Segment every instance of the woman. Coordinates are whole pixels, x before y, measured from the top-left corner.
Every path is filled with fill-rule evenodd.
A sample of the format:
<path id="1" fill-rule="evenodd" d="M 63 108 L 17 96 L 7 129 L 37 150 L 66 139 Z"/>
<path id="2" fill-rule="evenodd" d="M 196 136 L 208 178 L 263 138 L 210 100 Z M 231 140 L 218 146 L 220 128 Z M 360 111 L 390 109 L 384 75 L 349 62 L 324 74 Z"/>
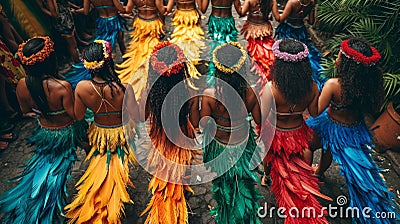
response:
<path id="1" fill-rule="evenodd" d="M 33 110 L 37 114 L 39 125 L 33 136 L 29 138 L 29 142 L 35 145 L 34 153 L 21 175 L 15 178 L 19 183 L 13 188 L 3 194 L 0 200 L 0 212 L 6 214 L 4 222 L 11 223 L 62 223 L 60 216 L 65 205 L 67 196 L 66 187 L 66 182 L 74 163 L 77 159 L 75 152 L 78 144 L 86 137 L 86 128 L 83 122 L 74 122 L 74 111 L 72 89 L 68 82 L 61 80 L 57 72 L 57 63 L 54 48 L 54 44 L 49 37 L 34 37 L 19 46 L 18 56 L 27 71 L 27 77 L 20 80 L 17 87 L 17 95 L 23 114 Z"/>
<path id="2" fill-rule="evenodd" d="M 289 0 L 286 4 L 283 13 L 280 15 L 278 11 L 277 0 L 272 0 L 273 4 L 272 13 L 276 21 L 280 23 L 275 31 L 275 35 L 277 39 L 288 38 L 292 38 L 300 41 L 306 44 L 308 48 L 309 52 L 309 57 L 311 64 L 313 72 L 312 76 L 314 80 L 317 84 L 320 91 L 327 79 L 327 78 L 321 75 L 320 72 L 323 68 L 320 64 L 321 56 L 320 52 L 314 47 L 309 36 L 306 28 L 303 21 L 305 17 L 309 16 L 309 23 L 313 25 L 315 14 L 314 8 L 315 4 L 315 0 Z"/>
<path id="3" fill-rule="evenodd" d="M 0 119 L 0 123 L 2 123 L 0 129 L 0 150 L 6 149 L 10 143 L 17 139 L 17 134 L 11 132 L 15 126 L 10 123 L 18 117 L 19 113 L 16 109 L 9 99 L 10 95 L 15 100 L 15 89 L 17 85 L 18 81 L 26 76 L 26 71 L 20 63 L 14 56 L 6 45 L 0 40 L 0 56 L 2 59 L 0 62 L 0 111 L 3 115 Z M 6 88 L 10 86 L 12 88 Z M 18 107 L 18 104 L 14 106 Z"/>
<path id="4" fill-rule="evenodd" d="M 201 18 L 199 13 L 196 7 L 196 0 L 177 0 L 176 3 L 177 9 L 173 14 L 172 21 L 171 25 L 175 27 L 171 35 L 171 42 L 179 46 L 183 51 L 185 55 L 188 59 L 193 65 L 197 65 L 200 60 L 200 50 L 206 47 L 203 41 L 204 37 L 204 33 L 201 27 Z M 200 75 L 197 71 L 194 66 L 189 66 L 189 72 L 192 76 L 196 75 Z M 197 0 L 197 5 L 201 5 L 200 0 Z"/>
<path id="5" fill-rule="evenodd" d="M 162 19 L 163 16 L 168 14 L 172 9 L 173 5 L 173 1 L 169 0 L 167 7 L 164 7 L 162 0 L 129 0 L 125 10 L 128 12 L 132 12 L 133 7 L 136 6 L 138 10 L 138 14 L 133 23 L 133 27 L 134 29 L 131 34 L 132 39 L 126 53 L 123 56 L 124 62 L 123 62 L 117 66 L 118 68 L 117 72 L 122 82 L 127 82 L 135 89 L 136 97 L 139 100 L 142 93 L 146 86 L 148 70 L 148 63 L 147 61 L 154 47 L 159 43 L 161 38 L 165 33 L 164 23 Z"/>
<path id="6" fill-rule="evenodd" d="M 126 189 L 126 185 L 134 186 L 129 179 L 129 164 L 136 162 L 132 149 L 134 145 L 133 139 L 134 135 L 133 120 L 138 120 L 138 107 L 132 88 L 126 84 L 122 84 L 115 73 L 111 47 L 110 43 L 102 40 L 96 40 L 88 46 L 83 55 L 83 62 L 85 67 L 92 74 L 92 79 L 79 82 L 75 90 L 75 115 L 78 120 L 83 119 L 87 108 L 94 112 L 94 123 L 90 126 L 88 136 L 91 149 L 87 155 L 85 161 L 91 160 L 88 168 L 76 185 L 78 190 L 73 202 L 66 206 L 66 217 L 70 219 L 68 223 L 95 223 L 99 222 L 120 223 L 121 213 L 123 213 L 123 203 L 133 203 Z"/>
<path id="7" fill-rule="evenodd" d="M 272 1 L 268 0 L 246 0 L 241 10 L 241 16 L 245 16 L 248 11 L 247 20 L 243 25 L 241 32 L 244 36 L 244 38 L 248 41 L 247 50 L 249 54 L 255 63 L 255 70 L 258 74 L 260 78 L 258 83 L 260 83 L 262 89 L 270 78 L 270 70 L 272 66 L 274 60 L 274 56 L 272 51 L 272 47 L 274 40 L 272 37 L 273 29 L 271 23 L 268 19 L 268 16 L 271 11 L 272 5 Z"/>
<path id="8" fill-rule="evenodd" d="M 143 106 L 141 108 L 146 110 L 141 111 L 144 118 L 150 121 L 149 135 L 153 146 L 148 157 L 148 162 L 147 167 L 151 169 L 153 177 L 149 184 L 148 190 L 152 192 L 153 196 L 147 207 L 141 214 L 149 213 L 145 223 L 182 224 L 188 223 L 188 210 L 184 192 L 186 190 L 193 193 L 193 191 L 186 181 L 190 166 L 200 153 L 199 151 L 194 149 L 195 144 L 194 140 L 195 136 L 193 128 L 198 127 L 199 115 L 199 101 L 198 97 L 191 98 L 189 94 L 187 67 L 187 63 L 182 50 L 177 45 L 166 42 L 161 42 L 154 49 L 150 58 L 150 68 L 149 72 L 147 101 L 142 97 Z M 163 103 L 169 106 L 163 108 Z"/>
<path id="9" fill-rule="evenodd" d="M 209 18 L 208 25 L 208 34 L 213 42 L 211 44 L 209 70 L 208 72 L 207 83 L 210 84 L 212 88 L 214 84 L 214 77 L 215 67 L 213 63 L 212 54 L 217 46 L 223 43 L 237 41 L 238 36 L 238 32 L 235 26 L 235 20 L 232 15 L 232 4 L 240 15 L 240 9 L 241 5 L 240 0 L 211 0 L 212 9 L 211 14 Z M 202 0 L 201 4 L 200 9 L 202 13 L 206 13 L 210 0 Z"/>
<path id="10" fill-rule="evenodd" d="M 257 212 L 260 206 L 258 200 L 262 198 L 259 191 L 255 187 L 256 182 L 259 182 L 259 178 L 251 168 L 251 159 L 254 154 L 258 154 L 260 150 L 255 143 L 255 134 L 251 126 L 249 114 L 251 113 L 255 123 L 260 124 L 260 109 L 256 94 L 245 80 L 247 69 L 247 53 L 238 42 L 229 42 L 216 48 L 213 54 L 213 61 L 216 67 L 215 77 L 216 77 L 215 87 L 204 90 L 201 105 L 201 125 L 204 129 L 203 149 L 205 166 L 217 174 L 217 178 L 213 180 L 213 197 L 217 204 L 209 213 L 215 217 L 215 223 L 259 223 Z"/>
<path id="11" fill-rule="evenodd" d="M 126 50 L 124 39 L 123 28 L 125 21 L 119 14 L 119 12 L 125 13 L 124 6 L 117 0 L 84 0 L 83 4 L 83 8 L 70 10 L 74 13 L 82 13 L 86 15 L 89 15 L 90 6 L 93 5 L 99 13 L 99 16 L 96 21 L 96 40 L 104 40 L 110 42 L 112 47 L 115 47 L 116 42 L 118 42 L 121 53 L 124 54 Z"/>
<path id="12" fill-rule="evenodd" d="M 117 13 L 126 11 L 120 2 L 116 0 L 84 0 L 84 7 L 77 10 L 73 9 L 72 12 L 77 13 L 83 13 L 86 15 L 88 15 L 91 3 L 99 12 L 99 16 L 96 22 L 96 35 L 95 40 L 104 40 L 110 42 L 113 49 L 117 41 L 118 42 L 121 53 L 124 54 L 126 50 L 123 33 L 123 27 L 125 20 Z M 89 72 L 85 68 L 82 62 L 72 65 L 73 70 L 65 75 L 66 78 L 71 84 L 74 89 L 79 81 L 83 80 L 87 80 L 91 78 Z"/>
<path id="13" fill-rule="evenodd" d="M 307 124 L 316 131 L 321 140 L 323 149 L 320 165 L 316 170 L 316 175 L 321 176 L 329 167 L 333 158 L 339 165 L 342 174 L 345 178 L 350 198 L 350 207 L 356 207 L 361 210 L 368 206 L 372 216 L 378 213 L 387 214 L 394 211 L 394 203 L 391 199 L 391 194 L 388 190 L 386 184 L 380 175 L 379 169 L 370 155 L 372 146 L 371 135 L 363 120 L 365 114 L 378 112 L 383 98 L 383 81 L 382 72 L 378 65 L 380 54 L 374 47 L 369 45 L 363 40 L 353 38 L 342 42 L 339 55 L 335 62 L 339 77 L 328 80 L 322 91 L 318 101 L 318 114 L 323 113 L 316 118 L 307 120 Z M 372 219 L 362 216 L 358 221 L 362 223 L 396 223 L 396 219 Z"/>
<path id="14" fill-rule="evenodd" d="M 46 14 L 51 20 L 52 27 L 57 33 L 59 35 L 64 38 L 67 43 L 68 47 L 68 51 L 74 63 L 78 63 L 80 61 L 75 36 L 75 27 L 73 17 L 70 10 L 67 0 L 53 0 L 55 1 L 47 0 L 35 0 L 44 14 Z"/>
<path id="15" fill-rule="evenodd" d="M 265 86 L 263 95 L 261 100 L 262 110 L 268 113 L 263 114 L 264 118 L 264 123 L 261 130 L 261 138 L 266 144 L 270 140 L 268 136 L 275 128 L 275 135 L 273 138 L 271 146 L 264 160 L 265 175 L 270 175 L 272 179 L 271 191 L 275 194 L 277 206 L 285 208 L 285 223 L 328 223 L 324 216 L 322 207 L 315 196 L 330 200 L 332 199 L 320 193 L 317 178 L 313 176 L 313 169 L 304 157 L 306 153 L 310 153 L 309 146 L 312 136 L 312 131 L 309 127 L 305 125 L 302 114 L 307 108 L 311 115 L 316 115 L 318 98 L 319 94 L 317 85 L 313 82 L 311 77 L 312 71 L 308 56 L 308 50 L 306 45 L 294 39 L 282 39 L 275 42 L 272 48 L 275 56 L 275 61 L 272 68 L 271 75 L 272 82 Z M 294 217 L 288 212 L 293 208 L 297 208 L 301 212 L 301 217 Z M 317 214 L 307 213 L 303 214 L 303 208 L 315 208 Z M 275 109 L 271 109 L 271 103 L 275 100 Z M 276 122 L 272 119 L 276 118 Z"/>

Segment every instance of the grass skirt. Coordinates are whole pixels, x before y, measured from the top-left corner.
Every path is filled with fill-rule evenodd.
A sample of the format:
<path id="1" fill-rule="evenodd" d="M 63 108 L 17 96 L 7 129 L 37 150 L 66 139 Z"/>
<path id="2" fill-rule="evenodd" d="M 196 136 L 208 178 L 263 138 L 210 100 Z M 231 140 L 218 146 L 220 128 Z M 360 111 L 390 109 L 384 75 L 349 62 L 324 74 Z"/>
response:
<path id="1" fill-rule="evenodd" d="M 211 171 L 221 175 L 212 181 L 213 185 L 212 190 L 213 198 L 218 204 L 209 213 L 215 217 L 215 223 L 219 224 L 236 223 L 261 223 L 258 217 L 257 212 L 260 206 L 258 200 L 263 198 L 258 189 L 256 189 L 255 184 L 261 181 L 254 170 L 250 170 L 251 161 L 253 155 L 257 155 L 256 151 L 261 149 L 256 146 L 254 130 L 250 129 L 249 138 L 243 142 L 235 145 L 226 145 L 211 137 L 209 128 L 205 127 L 204 134 L 203 144 L 209 141 L 209 145 L 203 145 L 204 163 L 209 162 L 220 156 L 224 157 L 222 161 L 236 161 L 233 167 L 227 162 L 218 163 L 212 162 L 206 167 L 211 169 Z"/>
<path id="2" fill-rule="evenodd" d="M 148 166 L 152 171 L 153 177 L 149 184 L 148 190 L 151 191 L 153 195 L 146 209 L 143 211 L 141 215 L 148 213 L 145 223 L 174 224 L 184 224 L 188 223 L 188 213 L 187 202 L 184 194 L 184 190 L 194 193 L 192 189 L 189 185 L 185 185 L 185 177 L 187 174 L 187 168 L 195 161 L 197 156 L 201 154 L 201 152 L 194 150 L 194 145 L 192 149 L 186 149 L 173 144 L 167 137 L 164 131 L 153 126 L 151 127 L 150 136 L 153 146 L 148 157 Z M 182 131 L 190 138 L 195 138 L 194 129 L 189 122 L 187 127 Z"/>
<path id="3" fill-rule="evenodd" d="M 84 174 L 76 184 L 78 192 L 75 196 L 73 202 L 65 207 L 66 211 L 66 216 L 70 219 L 67 223 L 121 223 L 120 219 L 122 215 L 124 206 L 123 203 L 133 203 L 126 189 L 127 184 L 133 187 L 133 184 L 129 178 L 129 169 L 128 164 L 137 163 L 132 150 L 135 146 L 133 140 L 127 137 L 134 137 L 133 121 L 124 125 L 109 127 L 96 124 L 92 124 L 89 129 L 89 143 L 91 147 L 91 151 L 87 156 L 85 161 L 90 160 L 90 164 Z"/>
<path id="4" fill-rule="evenodd" d="M 272 46 L 275 42 L 272 36 L 273 31 L 271 23 L 269 21 L 265 23 L 261 24 L 257 24 L 246 21 L 242 28 L 241 33 L 248 42 L 246 49 L 247 48 L 248 53 L 253 60 L 253 64 L 254 66 L 252 70 L 256 71 L 260 78 L 259 78 L 258 82 L 261 86 L 261 90 L 270 78 L 270 71 L 274 61 L 275 57 L 272 51 Z"/>
<path id="5" fill-rule="evenodd" d="M 34 133 L 28 140 L 30 143 L 35 145 L 34 154 L 27 163 L 21 175 L 10 181 L 19 182 L 15 187 L 5 192 L 0 199 L 0 213 L 5 213 L 5 217 L 3 221 L 6 223 L 14 223 L 18 224 L 25 223 L 63 223 L 61 218 L 63 209 L 67 201 L 66 181 L 70 178 L 70 173 L 74 163 L 77 159 L 76 152 L 77 146 L 80 142 L 85 140 L 87 127 L 86 122 L 75 122 L 64 127 L 56 128 L 47 128 L 39 126 Z"/>
<path id="6" fill-rule="evenodd" d="M 378 212 L 388 214 L 395 211 L 395 205 L 391 198 L 395 196 L 389 191 L 385 183 L 380 175 L 378 167 L 371 156 L 371 148 L 374 147 L 371 141 L 371 133 L 364 123 L 349 125 L 341 123 L 330 118 L 326 109 L 321 115 L 315 118 L 309 118 L 306 123 L 319 134 L 324 150 L 330 149 L 334 160 L 339 164 L 340 172 L 345 178 L 350 198 L 350 207 L 357 207 L 360 211 L 367 207 L 371 208 L 371 218 Z M 368 218 L 361 215 L 359 219 L 352 221 L 358 223 L 397 223 L 395 219 L 380 219 Z M 395 216 L 400 217 L 397 212 Z"/>
<path id="7" fill-rule="evenodd" d="M 119 15 L 116 15 L 108 18 L 98 17 L 96 21 L 96 40 L 105 40 L 111 43 L 112 48 L 114 48 L 117 41 L 118 32 L 123 31 L 123 27 L 126 22 L 126 20 Z"/>
<path id="8" fill-rule="evenodd" d="M 154 48 L 160 41 L 161 36 L 164 34 L 164 25 L 161 19 L 157 18 L 153 20 L 146 20 L 136 17 L 133 23 L 133 30 L 130 35 L 132 39 L 128 48 L 126 52 L 123 56 L 124 61 L 121 64 L 117 65 L 117 71 L 116 71 L 119 75 L 119 77 L 123 83 L 128 83 L 132 86 L 135 91 L 135 98 L 139 101 L 141 93 L 143 92 L 147 83 L 147 78 L 149 66 L 148 60 Z"/>
<path id="9" fill-rule="evenodd" d="M 321 57 L 321 53 L 314 47 L 309 36 L 306 28 L 304 25 L 300 26 L 294 26 L 285 22 L 279 24 L 275 31 L 275 36 L 279 39 L 288 38 L 292 38 L 300 41 L 304 43 L 307 47 L 309 51 L 309 55 L 308 56 L 310 60 L 313 71 L 313 79 L 316 83 L 321 91 L 324 84 L 328 79 L 319 73 L 323 68 L 320 64 Z"/>
<path id="10" fill-rule="evenodd" d="M 212 41 L 211 43 L 210 58 L 209 66 L 208 71 L 207 82 L 212 88 L 215 82 L 214 78 L 215 66 L 212 62 L 212 54 L 215 48 L 219 45 L 223 43 L 230 42 L 236 42 L 238 37 L 238 32 L 235 26 L 235 21 L 232 16 L 224 17 L 218 17 L 211 14 L 209 18 L 208 25 L 208 33 Z"/>
<path id="11" fill-rule="evenodd" d="M 271 191 L 275 194 L 277 206 L 285 208 L 285 215 L 288 215 L 285 219 L 285 224 L 302 224 L 315 223 L 328 224 L 328 222 L 321 212 L 323 211 L 321 205 L 317 199 L 318 196 L 327 200 L 332 200 L 332 199 L 320 193 L 317 177 L 313 177 L 313 169 L 305 160 L 303 156 L 303 149 L 308 148 L 312 137 L 312 130 L 303 123 L 301 127 L 293 129 L 281 129 L 277 127 L 275 131 L 275 135 L 270 148 L 267 154 L 267 161 L 271 168 L 270 175 L 272 179 Z M 291 217 L 289 211 L 293 208 L 297 208 L 299 214 L 303 214 L 302 212 L 304 208 L 309 208 L 311 207 L 315 209 L 315 214 L 311 213 L 304 213 L 304 216 L 298 217 Z M 273 130 L 270 123 L 267 120 L 263 129 L 264 131 Z M 265 142 L 269 142 L 264 135 L 260 135 Z"/>

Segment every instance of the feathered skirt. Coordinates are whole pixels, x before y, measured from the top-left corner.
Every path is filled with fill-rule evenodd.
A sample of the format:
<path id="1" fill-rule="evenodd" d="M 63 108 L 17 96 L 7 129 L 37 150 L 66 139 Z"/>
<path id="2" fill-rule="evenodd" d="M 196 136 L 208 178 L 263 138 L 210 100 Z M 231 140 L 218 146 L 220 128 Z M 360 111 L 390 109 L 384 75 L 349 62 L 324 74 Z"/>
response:
<path id="1" fill-rule="evenodd" d="M 164 130 L 153 127 L 151 130 L 156 130 L 150 132 L 150 136 L 152 145 L 148 158 L 148 169 L 152 170 L 152 177 L 148 188 L 153 195 L 147 207 L 141 215 L 148 213 L 145 223 L 174 224 L 184 224 L 188 223 L 188 213 L 187 202 L 184 193 L 185 190 L 194 193 L 191 187 L 187 183 L 186 177 L 192 163 L 197 161 L 198 157 L 202 152 L 194 149 L 194 145 L 189 148 L 184 148 L 173 143 L 169 140 Z M 181 127 L 188 138 L 195 139 L 194 129 L 188 121 L 188 127 Z"/>
<path id="2" fill-rule="evenodd" d="M 211 135 L 210 128 L 206 127 L 204 131 L 203 146 L 203 159 L 205 166 L 217 175 L 217 178 L 212 181 L 213 185 L 211 190 L 213 193 L 213 198 L 218 204 L 211 210 L 210 214 L 213 215 L 217 224 L 238 223 L 261 223 L 258 217 L 257 213 L 260 206 L 258 201 L 263 198 L 259 191 L 254 185 L 260 182 L 259 178 L 256 174 L 255 170 L 250 169 L 257 166 L 255 161 L 261 161 L 261 158 L 255 159 L 260 153 L 260 149 L 255 142 L 255 134 L 251 126 L 248 138 L 240 142 L 233 145 L 223 143 L 216 139 Z"/>
<path id="3" fill-rule="evenodd" d="M 89 127 L 89 143 L 92 149 L 84 161 L 91 160 L 87 169 L 76 185 L 78 192 L 75 196 L 73 202 L 65 207 L 67 219 L 69 218 L 68 223 L 121 223 L 120 219 L 123 214 L 124 203 L 133 203 L 127 191 L 126 186 L 129 185 L 133 187 L 133 184 L 129 178 L 129 169 L 128 165 L 136 162 L 133 150 L 135 147 L 133 140 L 135 134 L 134 129 L 133 122 L 128 122 L 127 124 L 114 126 L 104 126 L 94 123 Z"/>
<path id="4" fill-rule="evenodd" d="M 314 82 L 318 85 L 320 92 L 324 84 L 328 78 L 323 76 L 320 71 L 324 69 L 323 68 L 320 63 L 321 59 L 321 54 L 313 45 L 309 36 L 306 28 L 304 25 L 300 26 L 295 26 L 285 22 L 279 24 L 275 31 L 275 37 L 278 39 L 288 38 L 292 38 L 302 42 L 307 46 L 309 52 L 308 56 L 310 60 L 313 72 L 313 78 Z"/>
<path id="5" fill-rule="evenodd" d="M 268 165 L 272 168 L 270 174 L 272 181 L 271 192 L 275 194 L 277 206 L 285 208 L 285 224 L 303 224 L 314 223 L 329 224 L 325 217 L 324 211 L 316 196 L 323 198 L 327 200 L 333 200 L 321 193 L 318 184 L 318 179 L 313 176 L 313 169 L 305 160 L 303 156 L 303 150 L 309 147 L 309 143 L 312 137 L 312 130 L 304 124 L 297 128 L 291 129 L 284 129 L 276 127 L 275 134 L 270 148 L 266 156 Z M 299 211 L 300 217 L 294 217 L 290 215 L 289 211 L 295 208 Z M 269 121 L 266 121 L 263 127 L 263 131 L 273 130 Z M 268 139 L 262 133 L 261 138 L 268 143 Z M 306 208 L 313 208 L 314 214 Z M 309 213 L 304 213 L 308 211 Z"/>
<path id="6" fill-rule="evenodd" d="M 370 207 L 370 218 L 361 215 L 358 220 L 352 219 L 356 223 L 397 223 L 395 219 L 386 218 L 375 219 L 375 214 L 396 214 L 397 217 L 400 217 L 395 211 L 395 203 L 392 201 L 393 193 L 389 192 L 385 182 L 380 175 L 379 168 L 374 161 L 371 155 L 371 149 L 374 147 L 371 141 L 371 133 L 363 122 L 349 125 L 334 120 L 329 117 L 327 108 L 320 116 L 313 118 L 309 118 L 306 124 L 316 131 L 321 139 L 322 145 L 324 150 L 330 149 L 334 160 L 339 164 L 340 170 L 340 174 L 345 177 L 349 195 L 351 200 L 349 206 L 353 208 L 357 207 L 361 212 L 365 208 Z"/>
<path id="7" fill-rule="evenodd" d="M 253 60 L 253 64 L 254 66 L 252 70 L 257 72 L 260 78 L 259 78 L 258 82 L 261 86 L 261 89 L 267 83 L 270 78 L 270 71 L 274 61 L 275 57 L 272 51 L 272 47 L 275 41 L 272 37 L 273 29 L 271 23 L 268 21 L 264 23 L 260 24 L 250 22 L 246 21 L 241 29 L 241 33 L 248 42 L 247 46 L 247 50 L 250 56 Z"/>
<path id="8" fill-rule="evenodd" d="M 208 21 L 208 34 L 212 41 L 210 48 L 210 60 L 208 70 L 207 82 L 212 88 L 215 82 L 214 78 L 215 66 L 212 61 L 213 61 L 212 55 L 215 48 L 223 43 L 230 42 L 236 42 L 238 37 L 238 32 L 235 26 L 235 21 L 232 16 L 222 17 L 215 16 L 211 14 Z"/>
<path id="9" fill-rule="evenodd" d="M 119 75 L 119 77 L 123 83 L 129 83 L 135 91 L 135 96 L 138 101 L 147 83 L 149 64 L 148 60 L 154 48 L 160 41 L 161 36 L 165 34 L 164 28 L 164 24 L 159 17 L 151 20 L 147 20 L 137 17 L 133 23 L 133 30 L 130 35 L 132 39 L 126 52 L 123 56 L 124 61 L 118 65 L 116 71 Z"/>
<path id="10" fill-rule="evenodd" d="M 109 18 L 98 17 L 96 21 L 96 40 L 105 40 L 111 43 L 112 48 L 114 48 L 117 41 L 117 39 L 118 33 L 124 29 L 123 27 L 126 22 L 126 20 L 119 15 L 114 15 L 116 16 L 108 17 Z"/>
<path id="11" fill-rule="evenodd" d="M 22 174 L 11 181 L 19 182 L 15 187 L 5 192 L 0 199 L 0 213 L 6 214 L 4 219 L 5 223 L 14 223 L 18 224 L 25 223 L 63 223 L 62 219 L 63 209 L 67 202 L 66 182 L 70 177 L 71 170 L 77 158 L 76 153 L 77 145 L 81 142 L 86 140 L 87 136 L 87 124 L 83 121 L 66 124 L 66 126 L 48 128 L 40 126 L 27 141 L 35 146 L 34 153 L 25 166 Z"/>
<path id="12" fill-rule="evenodd" d="M 205 48 L 204 37 L 204 32 L 201 27 L 201 20 L 199 12 L 195 9 L 187 10 L 177 9 L 173 14 L 171 26 L 175 27 L 171 35 L 171 43 L 177 44 L 183 51 L 186 57 L 195 65 L 199 62 L 200 58 L 200 50 Z"/>

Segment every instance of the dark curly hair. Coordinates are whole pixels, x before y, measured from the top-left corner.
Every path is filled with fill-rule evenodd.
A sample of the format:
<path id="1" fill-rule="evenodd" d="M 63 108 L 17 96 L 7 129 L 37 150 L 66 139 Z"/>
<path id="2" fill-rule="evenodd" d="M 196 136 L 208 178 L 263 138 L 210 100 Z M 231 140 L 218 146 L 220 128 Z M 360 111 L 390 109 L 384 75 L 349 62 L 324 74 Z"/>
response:
<path id="1" fill-rule="evenodd" d="M 58 74 L 57 65 L 57 58 L 54 51 L 42 62 L 38 62 L 32 65 L 24 65 L 25 68 L 28 74 L 26 78 L 26 83 L 28 90 L 38 109 L 43 113 L 40 115 L 48 119 L 52 118 L 47 114 L 50 111 L 46 95 L 44 89 L 43 85 L 43 81 L 46 80 L 46 85 L 49 91 L 48 84 L 48 79 L 53 78 L 60 79 L 64 79 Z M 43 49 L 45 41 L 39 37 L 37 38 L 33 38 L 27 41 L 22 50 L 24 56 L 28 57 L 38 52 Z"/>
<path id="2" fill-rule="evenodd" d="M 221 102 L 224 102 L 227 108 L 231 109 L 236 108 L 246 102 L 246 95 L 249 84 L 246 79 L 247 77 L 247 72 L 249 72 L 249 60 L 246 54 L 246 59 L 244 63 L 241 68 L 233 73 L 225 73 L 216 68 L 215 73 L 216 80 L 215 85 L 216 92 L 215 94 L 217 107 L 223 106 Z M 242 56 L 242 51 L 236 47 L 228 44 L 217 50 L 216 59 L 218 62 L 226 67 L 232 68 L 239 60 Z M 232 87 L 240 97 L 240 99 L 231 96 L 235 93 L 229 93 Z M 231 116 L 235 116 L 234 114 L 230 114 Z M 240 113 L 242 111 L 236 110 Z"/>
<path id="3" fill-rule="evenodd" d="M 155 124 L 154 130 L 151 130 L 152 133 L 162 130 L 169 133 L 178 135 L 178 130 L 167 130 L 173 127 L 163 127 L 162 120 L 170 122 L 178 123 L 180 127 L 187 126 L 187 117 L 190 111 L 188 100 L 190 95 L 188 90 L 185 85 L 181 86 L 182 85 L 177 86 L 177 84 L 186 79 L 187 70 L 186 64 L 183 69 L 176 74 L 168 76 L 157 73 L 150 63 L 149 68 L 149 75 L 147 84 L 150 88 L 146 103 L 146 108 L 150 115 L 151 123 Z M 157 51 L 157 60 L 165 62 L 168 67 L 177 60 L 177 53 L 174 47 L 170 46 L 166 46 Z M 175 87 L 174 92 L 167 97 L 168 93 Z M 178 115 L 178 122 L 176 116 L 176 115 Z M 162 107 L 164 103 L 166 106 Z"/>
<path id="4" fill-rule="evenodd" d="M 374 113 L 378 112 L 382 102 L 384 94 L 383 83 L 383 77 L 381 68 L 377 65 L 366 65 L 358 62 L 341 54 L 337 70 L 342 89 L 342 104 L 364 113 Z M 372 56 L 372 51 L 370 45 L 364 40 L 357 38 L 353 38 L 349 40 L 348 46 L 366 56 Z"/>
<path id="5" fill-rule="evenodd" d="M 290 103 L 295 104 L 300 103 L 312 90 L 312 86 L 313 82 L 312 77 L 312 70 L 310 62 L 307 56 L 305 59 L 297 62 L 287 62 L 281 59 L 277 58 L 275 60 L 271 70 L 271 78 L 274 83 L 277 87 L 279 91 L 283 94 L 285 99 Z M 286 52 L 290 54 L 296 54 L 305 50 L 302 43 L 293 39 L 283 39 L 279 45 L 279 50 L 282 52 Z"/>
<path id="6" fill-rule="evenodd" d="M 90 74 L 91 72 L 92 77 L 97 77 L 101 78 L 105 80 L 107 85 L 110 86 L 112 98 L 114 95 L 114 91 L 119 92 L 119 88 L 117 88 L 117 86 L 121 88 L 125 92 L 125 88 L 121 82 L 115 70 L 114 66 L 114 62 L 112 58 L 108 59 L 110 60 L 105 60 L 105 63 L 103 67 L 97 70 L 89 70 Z M 83 57 L 84 60 L 89 62 L 98 61 L 102 61 L 104 58 L 104 52 L 103 45 L 100 43 L 96 43 L 94 42 L 89 44 L 87 48 L 84 50 Z"/>

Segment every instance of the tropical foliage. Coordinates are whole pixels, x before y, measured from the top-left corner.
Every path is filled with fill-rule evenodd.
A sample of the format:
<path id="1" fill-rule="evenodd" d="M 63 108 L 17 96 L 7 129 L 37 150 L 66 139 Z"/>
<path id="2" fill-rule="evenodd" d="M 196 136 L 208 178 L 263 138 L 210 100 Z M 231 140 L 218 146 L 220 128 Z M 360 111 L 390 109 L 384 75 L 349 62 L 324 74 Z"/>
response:
<path id="1" fill-rule="evenodd" d="M 326 43 L 328 53 L 333 57 L 337 55 L 341 41 L 351 36 L 362 37 L 377 48 L 382 56 L 381 65 L 385 73 L 386 102 L 394 97 L 400 99 L 400 0 L 321 0 L 318 6 L 318 11 L 319 27 L 322 32 L 331 34 Z M 327 59 L 324 63 L 324 67 L 326 68 L 325 75 L 330 76 L 335 76 L 334 71 L 334 59 Z"/>

